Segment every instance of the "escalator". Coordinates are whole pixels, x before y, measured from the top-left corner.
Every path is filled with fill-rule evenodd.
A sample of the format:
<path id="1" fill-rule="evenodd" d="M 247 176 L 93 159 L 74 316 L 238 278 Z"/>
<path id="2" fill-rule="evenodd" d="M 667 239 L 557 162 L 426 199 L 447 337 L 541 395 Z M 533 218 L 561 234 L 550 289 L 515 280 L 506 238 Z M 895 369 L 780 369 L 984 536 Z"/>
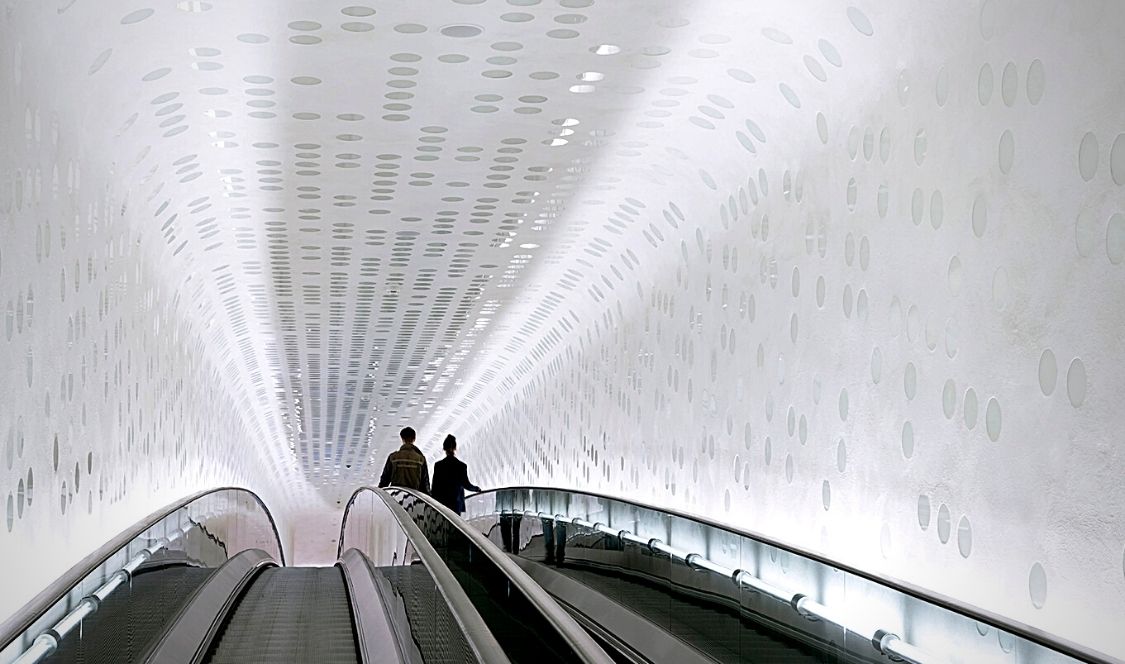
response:
<path id="1" fill-rule="evenodd" d="M 88 664 L 113 661 L 128 664 L 142 661 L 149 646 L 159 635 L 164 627 L 184 605 L 193 592 L 211 576 L 213 569 L 196 565 L 184 558 L 177 559 L 161 559 L 138 569 L 130 584 L 107 598 L 98 611 L 84 621 L 80 638 L 64 639 L 56 652 L 44 661 L 54 664 Z"/>
<path id="2" fill-rule="evenodd" d="M 399 642 L 412 645 L 412 651 L 403 657 L 403 661 L 432 663 L 439 662 L 472 662 L 478 659 L 448 604 L 442 597 L 433 578 L 423 566 L 419 565 L 374 568 L 377 582 L 381 584 L 383 595 L 388 612 L 397 612 L 396 617 L 392 618 L 392 624 L 409 628 L 409 634 L 399 636 Z"/>
<path id="3" fill-rule="evenodd" d="M 685 590 L 677 590 L 658 580 L 618 569 L 575 560 L 561 564 L 547 564 L 541 537 L 534 537 L 518 558 L 521 567 L 565 606 L 587 618 L 605 616 L 614 610 L 630 612 L 677 639 L 710 661 L 743 664 L 815 664 L 841 661 L 841 654 L 828 644 L 814 645 L 788 634 L 778 626 L 766 624 L 761 618 L 740 609 L 736 603 L 721 601 L 714 597 L 695 596 Z M 642 649 L 624 638 L 624 644 L 635 653 Z M 597 608 L 579 610 L 578 606 Z"/>
<path id="4" fill-rule="evenodd" d="M 487 633 L 499 647 L 495 655 L 516 664 L 606 663 L 613 660 L 545 591 L 478 533 L 456 518 L 451 519 L 437 511 L 421 511 L 417 505 L 431 505 L 429 497 L 413 504 L 414 494 L 396 489 L 386 491 L 363 488 L 353 495 L 345 511 L 340 541 L 340 551 L 356 546 L 370 553 L 375 560 L 406 560 L 416 557 L 425 562 L 439 585 L 452 586 L 467 605 L 460 608 L 460 613 L 473 615 L 479 622 L 464 631 L 472 634 Z M 385 548 L 392 539 L 381 525 L 390 522 L 386 514 L 392 514 L 401 525 L 406 545 L 391 546 L 392 554 Z M 437 650 L 446 658 L 438 661 L 459 662 L 477 661 L 465 655 L 457 656 L 449 645 L 443 643 Z M 379 570 L 389 580 L 402 574 L 403 567 L 384 567 Z M 437 631 L 433 627 L 419 630 L 419 649 L 428 654 L 421 640 Z M 446 599 L 453 594 L 445 590 Z"/>
<path id="5" fill-rule="evenodd" d="M 836 563 L 800 549 L 699 517 L 588 492 L 538 487 L 517 487 L 477 493 L 466 500 L 465 522 L 505 554 L 544 589 L 618 661 L 723 664 L 855 663 L 1014 662 L 1065 664 L 1108 661 L 1098 653 L 945 597 L 901 582 Z M 413 493 L 401 499 L 412 504 L 414 517 L 444 509 Z M 430 536 L 440 538 L 440 531 L 432 528 Z"/>
<path id="6" fill-rule="evenodd" d="M 168 523 L 184 506 L 176 507 L 120 537 L 70 575 L 78 581 L 59 582 L 0 632 L 0 664 L 18 664 L 87 662 L 193 664 L 319 662 L 325 664 L 529 663 L 580 662 L 591 664 L 612 661 L 537 585 L 510 563 L 508 568 L 482 566 L 483 556 L 451 566 L 442 557 L 460 558 L 443 547 L 441 554 L 402 508 L 382 491 L 365 490 L 349 503 L 349 519 L 342 523 L 337 565 L 330 567 L 283 566 L 275 528 L 276 547 L 259 548 L 263 540 L 251 536 L 245 523 L 224 532 L 224 524 L 234 519 L 217 517 L 214 504 Z"/>
<path id="7" fill-rule="evenodd" d="M 487 633 L 469 634 L 465 628 L 480 620 L 471 614 L 467 600 L 456 598 L 456 588 L 440 587 L 427 565 L 416 559 L 408 564 L 376 567 L 366 555 L 353 548 L 342 555 L 337 567 L 280 567 L 267 564 L 234 573 L 211 594 L 220 599 L 226 593 L 222 608 L 208 596 L 209 587 L 197 593 L 149 651 L 144 661 L 159 663 L 192 662 L 203 664 L 318 662 L 325 664 L 357 664 L 508 661 L 488 654 L 502 652 Z"/>
<path id="8" fill-rule="evenodd" d="M 846 652 L 843 636 L 816 624 L 801 631 L 761 613 L 748 611 L 735 599 L 668 582 L 672 559 L 637 543 L 608 537 L 602 532 L 557 533 L 565 545 L 547 550 L 537 517 L 526 517 L 528 531 L 533 523 L 535 532 L 523 532 L 518 525 L 505 537 L 501 536 L 499 513 L 495 511 L 469 519 L 465 527 L 478 530 L 497 551 L 502 546 L 519 550 L 509 558 L 572 615 L 616 662 L 639 662 L 800 664 L 879 661 L 877 657 Z M 390 490 L 403 504 L 456 572 L 465 565 L 464 576 L 478 576 L 463 539 L 450 534 L 449 522 L 456 518 L 428 498 L 406 490 Z M 488 621 L 487 606 L 481 611 Z"/>
<path id="9" fill-rule="evenodd" d="M 356 644 L 357 640 L 343 574 L 339 568 L 293 567 L 264 569 L 234 606 L 231 614 L 212 643 L 204 660 L 209 664 L 267 663 L 289 661 L 317 661 L 323 664 L 359 664 L 360 660 Z"/>
<path id="10" fill-rule="evenodd" d="M 1054 642 L 964 607 L 702 520 L 602 496 L 550 489 L 508 489 L 472 496 L 464 520 L 429 498 L 409 490 L 362 488 L 353 495 L 344 512 L 335 567 L 286 567 L 279 540 L 263 506 L 239 496 L 210 501 L 205 510 L 176 505 L 111 541 L 33 601 L 26 611 L 0 626 L 0 664 L 115 662 L 168 664 L 320 662 L 324 664 L 561 663 L 789 664 L 969 661 L 1056 662 L 1101 661 L 1064 642 Z M 997 633 L 1002 654 L 1020 653 L 1016 660 L 990 656 L 992 645 L 972 638 Z M 232 518 L 224 509 L 247 510 L 257 516 Z"/>

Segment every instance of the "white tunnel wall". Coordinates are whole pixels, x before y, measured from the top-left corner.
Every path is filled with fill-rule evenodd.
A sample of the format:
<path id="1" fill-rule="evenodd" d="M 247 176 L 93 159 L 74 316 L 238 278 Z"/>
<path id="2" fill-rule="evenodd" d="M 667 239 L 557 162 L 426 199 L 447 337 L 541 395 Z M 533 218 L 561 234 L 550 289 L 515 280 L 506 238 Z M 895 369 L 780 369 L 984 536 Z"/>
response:
<path id="1" fill-rule="evenodd" d="M 66 118 L 33 106 L 3 127 L 3 243 L 0 247 L 0 287 L 5 308 L 0 425 L 5 523 L 0 535 L 0 567 L 6 571 L 1 615 L 13 611 L 97 546 L 142 517 L 196 490 L 227 484 L 258 486 L 261 476 L 249 427 L 240 413 L 197 296 L 192 295 L 205 275 L 167 275 L 150 252 L 153 237 L 136 232 L 136 215 L 105 172 L 106 160 L 83 153 L 89 147 L 60 123 Z M 1 86 L 11 91 L 9 66 Z"/>
<path id="2" fill-rule="evenodd" d="M 775 46 L 785 65 L 782 78 L 759 77 L 753 91 L 706 59 L 686 73 L 699 81 L 661 92 L 698 111 L 688 122 L 655 130 L 627 125 L 619 138 L 647 143 L 647 164 L 628 157 L 601 164 L 599 176 L 621 179 L 614 196 L 588 192 L 589 203 L 571 214 L 584 227 L 572 259 L 543 280 L 563 296 L 550 323 L 495 365 L 497 376 L 457 415 L 477 420 L 469 438 L 485 485 L 542 484 L 598 491 L 708 516 L 931 589 L 1120 656 L 1125 650 L 1118 626 L 1125 617 L 1125 489 L 1123 330 L 1125 322 L 1125 127 L 1121 113 L 1121 8 L 1105 4 L 1066 7 L 1050 3 L 965 3 L 887 16 L 871 8 L 872 37 L 855 30 L 839 38 L 843 67 L 798 23 L 788 23 Z"/>
<path id="3" fill-rule="evenodd" d="M 546 147 L 527 163 L 552 164 L 552 175 L 537 184 L 556 234 L 481 268 L 482 300 L 456 331 L 465 351 L 430 415 L 403 411 L 379 426 L 417 423 L 430 453 L 446 430 L 457 434 L 474 480 L 487 486 L 529 483 L 594 490 L 701 514 L 931 589 L 1125 658 L 1125 461 L 1125 341 L 1125 119 L 1122 115 L 1125 10 L 1114 2 L 805 3 L 434 0 L 408 7 L 372 2 L 378 18 L 398 10 L 436 28 L 450 10 L 491 29 L 512 26 L 464 12 L 589 12 L 592 33 L 600 11 L 625 13 L 575 49 L 616 38 L 624 52 L 605 58 L 606 80 L 568 94 L 566 79 L 551 117 L 580 119 L 569 145 Z M 0 307 L 4 309 L 0 359 L 0 496 L 7 517 L 0 530 L 1 618 L 10 614 L 82 556 L 144 514 L 199 489 L 233 483 L 257 490 L 284 522 L 324 513 L 323 476 L 304 467 L 286 424 L 307 416 L 275 393 L 273 370 L 289 361 L 271 326 L 279 323 L 241 294 L 245 255 L 208 253 L 195 219 L 229 214 L 214 137 L 196 129 L 168 137 L 157 95 L 178 88 L 193 122 L 211 102 L 184 62 L 187 47 L 215 45 L 254 62 L 225 61 L 234 89 L 244 75 L 351 74 L 327 61 L 274 63 L 245 38 L 321 12 L 335 16 L 349 3 L 160 3 L 154 12 L 130 3 L 52 2 L 0 4 Z M 328 483 L 339 496 L 374 478 L 393 441 L 357 453 L 356 472 Z M 222 231 L 234 247 L 279 213 L 266 195 Z M 533 85 L 465 77 L 422 84 L 451 96 Z M 422 188 L 386 205 L 402 216 L 426 205 L 433 195 Z M 181 30 L 172 21 L 212 4 L 217 8 Z M 504 268 L 514 275 L 510 301 L 495 294 Z M 285 144 L 307 139 L 299 134 L 258 136 Z M 325 117 L 360 110 L 352 104 L 323 109 Z M 565 68 L 557 55 L 533 66 Z M 302 533 L 282 527 L 288 544 Z"/>
<path id="4" fill-rule="evenodd" d="M 0 359 L 0 480 L 5 521 L 0 531 L 0 567 L 3 571 L 0 616 L 6 618 L 87 554 L 146 515 L 199 490 L 232 484 L 257 489 L 272 506 L 283 498 L 269 482 L 274 461 L 261 455 L 261 434 L 247 414 L 243 383 L 231 369 L 226 341 L 216 321 L 214 287 L 207 272 L 170 265 L 167 238 L 153 222 L 154 200 L 142 198 L 135 169 L 141 145 L 122 137 L 123 128 L 106 126 L 106 117 L 120 110 L 108 102 L 128 97 L 128 90 L 99 94 L 80 84 L 88 66 L 73 67 L 73 55 L 59 43 L 82 43 L 80 22 L 62 22 L 56 34 L 42 16 L 59 8 L 47 5 L 14 15 L 11 2 L 0 8 L 0 114 L 0 306 L 4 309 Z"/>

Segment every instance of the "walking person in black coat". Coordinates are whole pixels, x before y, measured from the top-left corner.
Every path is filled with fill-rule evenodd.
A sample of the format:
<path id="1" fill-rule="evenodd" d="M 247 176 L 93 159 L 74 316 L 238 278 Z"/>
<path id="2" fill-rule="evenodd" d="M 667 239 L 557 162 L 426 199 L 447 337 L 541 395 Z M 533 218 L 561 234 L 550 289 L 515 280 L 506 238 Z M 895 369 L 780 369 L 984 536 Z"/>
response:
<path id="1" fill-rule="evenodd" d="M 467 466 L 455 457 L 457 442 L 455 437 L 451 434 L 444 439 L 443 448 L 446 454 L 446 458 L 435 463 L 431 494 L 434 498 L 455 512 L 459 515 L 465 511 L 465 489 L 480 492 L 481 488 L 471 483 L 467 477 Z"/>

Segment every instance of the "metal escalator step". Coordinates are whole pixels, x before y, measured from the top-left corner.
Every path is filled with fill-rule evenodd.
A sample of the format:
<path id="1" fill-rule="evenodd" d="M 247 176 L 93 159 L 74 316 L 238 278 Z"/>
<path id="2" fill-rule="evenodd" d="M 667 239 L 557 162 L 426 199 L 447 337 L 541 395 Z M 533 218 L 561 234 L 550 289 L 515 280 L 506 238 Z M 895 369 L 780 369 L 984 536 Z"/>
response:
<path id="1" fill-rule="evenodd" d="M 215 663 L 253 663 L 316 662 L 320 664 L 358 664 L 354 627 L 343 575 L 339 568 L 312 568 L 288 567 L 267 569 L 260 573 L 236 604 L 211 649 L 207 661 Z"/>
<path id="2" fill-rule="evenodd" d="M 172 566 L 138 571 L 129 585 L 119 588 L 104 601 L 96 612 L 85 620 L 80 630 L 68 635 L 61 643 L 59 649 L 44 661 L 50 664 L 78 664 L 111 662 L 126 664 L 140 661 L 153 641 L 195 590 L 213 573 L 214 569 L 185 566 Z"/>
<path id="3" fill-rule="evenodd" d="M 673 635 L 720 662 L 741 662 L 756 664 L 788 664 L 794 662 L 829 662 L 837 660 L 834 655 L 819 652 L 811 647 L 788 639 L 761 626 L 755 626 L 747 622 L 737 622 L 731 611 L 709 607 L 701 600 L 692 601 L 667 589 L 622 575 L 572 564 L 558 569 L 559 572 L 594 589 L 611 596 L 618 602 L 666 629 Z"/>

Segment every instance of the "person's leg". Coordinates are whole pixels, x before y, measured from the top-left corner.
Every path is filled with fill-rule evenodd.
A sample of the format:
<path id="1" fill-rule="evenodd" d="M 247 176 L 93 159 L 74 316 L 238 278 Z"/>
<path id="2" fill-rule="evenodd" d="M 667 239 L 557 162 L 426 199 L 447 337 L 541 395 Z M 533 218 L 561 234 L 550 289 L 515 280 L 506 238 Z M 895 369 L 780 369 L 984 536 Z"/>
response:
<path id="1" fill-rule="evenodd" d="M 509 553 L 513 553 L 512 540 L 512 534 L 514 517 L 509 514 L 502 514 L 500 517 L 500 525 L 503 550 Z"/>
<path id="2" fill-rule="evenodd" d="M 557 521 L 555 525 L 555 546 L 554 557 L 556 565 L 562 565 L 564 561 L 565 557 L 566 529 L 565 523 L 561 521 Z"/>
<path id="3" fill-rule="evenodd" d="M 547 518 L 541 518 L 543 538 L 544 538 L 545 562 L 551 565 L 555 560 L 555 534 L 554 521 Z"/>

